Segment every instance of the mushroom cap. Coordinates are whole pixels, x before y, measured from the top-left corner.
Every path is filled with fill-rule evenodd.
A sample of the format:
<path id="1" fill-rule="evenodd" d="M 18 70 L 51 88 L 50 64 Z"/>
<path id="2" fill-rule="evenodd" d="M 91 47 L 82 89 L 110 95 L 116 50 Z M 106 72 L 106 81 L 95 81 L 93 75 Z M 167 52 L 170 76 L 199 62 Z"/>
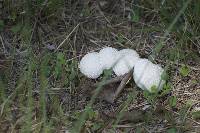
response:
<path id="1" fill-rule="evenodd" d="M 120 50 L 118 55 L 117 58 L 117 62 L 115 66 L 113 68 L 114 73 L 118 76 L 119 76 L 123 75 L 127 73 L 132 69 L 133 69 L 133 68 L 135 64 L 139 59 L 139 55 L 138 54 L 135 50 L 129 49 L 122 49 L 124 50 Z"/>
<path id="2" fill-rule="evenodd" d="M 159 90 L 161 90 L 165 82 L 161 77 L 162 73 L 163 73 L 164 69 L 163 69 L 158 65 L 154 64 L 147 59 L 141 59 L 137 61 L 135 65 L 133 74 L 134 80 L 137 86 L 144 90 L 149 90 L 147 91 L 152 92 L 152 87 L 156 87 Z"/>
<path id="3" fill-rule="evenodd" d="M 82 73 L 89 78 L 94 79 L 98 78 L 102 73 L 103 71 L 102 65 L 100 64 L 100 60 L 99 56 L 97 52 L 92 52 L 94 53 L 89 53 L 84 56 L 81 60 L 79 66 L 81 73 Z"/>
<path id="4" fill-rule="evenodd" d="M 101 66 L 102 64 L 103 69 L 110 69 L 112 66 L 113 68 L 113 66 L 116 62 L 118 51 L 117 49 L 110 47 L 106 47 L 102 49 L 99 51 L 99 55 Z"/>

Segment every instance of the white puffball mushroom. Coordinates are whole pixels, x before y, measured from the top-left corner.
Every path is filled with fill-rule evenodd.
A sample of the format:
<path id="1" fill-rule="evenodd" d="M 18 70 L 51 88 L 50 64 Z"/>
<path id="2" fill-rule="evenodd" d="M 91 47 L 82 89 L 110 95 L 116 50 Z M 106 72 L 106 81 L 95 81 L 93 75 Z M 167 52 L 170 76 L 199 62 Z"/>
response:
<path id="1" fill-rule="evenodd" d="M 81 73 L 82 73 L 89 78 L 94 79 L 98 78 L 102 73 L 103 71 L 102 65 L 100 64 L 100 60 L 99 56 L 97 52 L 92 52 L 94 53 L 89 53 L 84 56 L 81 60 L 79 66 Z"/>
<path id="2" fill-rule="evenodd" d="M 118 54 L 118 50 L 114 48 L 110 47 L 106 47 L 102 49 L 99 51 L 100 64 L 101 62 L 103 69 L 110 69 L 115 64 L 117 55 Z"/>
<path id="3" fill-rule="evenodd" d="M 156 87 L 156 89 L 161 90 L 165 82 L 166 81 L 162 80 L 161 76 L 164 70 L 163 68 L 162 68 L 158 65 L 154 64 L 147 59 L 141 59 L 137 61 L 135 65 L 133 74 L 134 80 L 135 82 L 138 87 L 144 90 L 149 90 L 147 91 L 152 92 L 152 88 Z"/>
<path id="4" fill-rule="evenodd" d="M 124 50 L 120 50 L 117 58 L 117 62 L 115 66 L 113 68 L 114 73 L 118 76 L 121 76 L 127 73 L 132 69 L 133 69 L 133 68 L 135 64 L 139 59 L 139 55 L 138 54 L 135 50 L 129 49 L 122 49 Z"/>
<path id="5" fill-rule="evenodd" d="M 124 50 L 120 50 L 119 53 L 123 56 L 125 57 L 123 57 L 125 61 L 127 61 L 130 67 L 133 68 L 135 64 L 138 60 L 139 59 L 139 55 L 135 50 L 129 49 L 122 49 Z"/>

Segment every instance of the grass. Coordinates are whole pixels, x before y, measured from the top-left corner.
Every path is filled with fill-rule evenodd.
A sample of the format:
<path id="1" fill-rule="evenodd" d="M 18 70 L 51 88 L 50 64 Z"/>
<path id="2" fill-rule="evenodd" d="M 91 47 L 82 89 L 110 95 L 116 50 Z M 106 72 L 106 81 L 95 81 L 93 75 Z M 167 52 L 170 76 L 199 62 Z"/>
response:
<path id="1" fill-rule="evenodd" d="M 173 0 L 158 2 L 160 1 L 112 1 L 103 3 L 103 1 L 95 2 L 91 1 L 83 2 L 79 1 L 49 0 L 48 1 L 40 0 L 36 2 L 28 1 L 22 1 L 14 2 L 10 0 L 4 1 L 3 18 L 0 25 L 0 29 L 3 29 L 0 35 L 1 39 L 0 64 L 0 132 L 63 132 L 67 131 L 74 132 L 114 132 L 118 131 L 127 132 L 179 132 L 192 131 L 197 132 L 200 125 L 198 108 L 200 99 L 198 95 L 200 77 L 199 60 L 199 21 L 200 5 L 198 0 L 196 0 L 196 4 L 190 0 L 177 1 Z M 102 85 L 111 75 L 110 71 L 106 73 L 99 79 L 95 81 L 87 79 L 79 72 L 78 63 L 81 57 L 86 53 L 90 51 L 97 51 L 104 46 L 112 46 L 120 49 L 125 48 L 133 48 L 143 57 L 150 57 L 155 63 L 159 63 L 166 67 L 166 75 L 164 76 L 168 81 L 162 92 L 150 94 L 147 92 L 143 92 L 136 87 L 132 80 L 128 83 L 125 89 L 115 103 L 111 104 L 104 101 L 102 97 L 98 97 L 104 87 Z M 93 90 L 92 84 L 99 83 L 94 94 L 90 95 Z M 114 83 L 110 88 L 117 87 Z M 111 8 L 114 4 L 115 8 Z"/>

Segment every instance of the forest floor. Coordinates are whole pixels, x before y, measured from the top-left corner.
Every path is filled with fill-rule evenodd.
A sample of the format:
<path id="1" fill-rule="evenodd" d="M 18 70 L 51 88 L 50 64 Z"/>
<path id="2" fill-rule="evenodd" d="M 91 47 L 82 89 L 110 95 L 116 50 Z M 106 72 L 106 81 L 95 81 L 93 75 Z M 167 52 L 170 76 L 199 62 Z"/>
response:
<path id="1" fill-rule="evenodd" d="M 137 5 L 129 1 L 112 1 L 110 2 L 105 1 L 97 2 L 89 1 L 88 3 L 72 2 L 67 4 L 59 11 L 46 16 L 40 12 L 32 18 L 32 23 L 34 25 L 19 33 L 16 26 L 12 23 L 7 23 L 0 35 L 1 44 L 0 63 L 1 85 L 0 132 L 19 132 L 29 130 L 33 132 L 64 132 L 72 130 L 78 125 L 77 122 L 84 121 L 79 132 L 115 132 L 119 133 L 126 132 L 168 132 L 172 133 L 179 132 L 193 132 L 200 133 L 200 49 L 198 41 L 193 44 L 184 41 L 184 39 L 177 39 L 177 32 L 172 32 L 166 35 L 166 30 L 160 16 L 158 10 Z M 134 80 L 131 78 L 115 101 L 111 103 L 108 99 L 113 95 L 120 83 L 118 82 L 104 86 L 90 108 L 86 111 L 88 105 L 91 101 L 94 95 L 95 85 L 102 81 L 104 75 L 95 80 L 88 79 L 81 74 L 78 67 L 79 60 L 88 52 L 97 51 L 106 46 L 114 47 L 118 49 L 130 48 L 136 50 L 142 58 L 148 58 L 153 57 L 155 63 L 160 64 L 164 67 L 169 66 L 167 71 L 169 76 L 165 95 L 161 92 L 155 96 L 147 95 L 135 85 Z M 133 15 L 133 8 L 142 10 L 141 15 Z M 88 113 L 86 118 L 81 121 L 81 117 L 84 112 Z M 159 48 L 162 39 L 162 48 L 155 54 L 155 49 Z M 24 38 L 30 33 L 28 41 Z"/>

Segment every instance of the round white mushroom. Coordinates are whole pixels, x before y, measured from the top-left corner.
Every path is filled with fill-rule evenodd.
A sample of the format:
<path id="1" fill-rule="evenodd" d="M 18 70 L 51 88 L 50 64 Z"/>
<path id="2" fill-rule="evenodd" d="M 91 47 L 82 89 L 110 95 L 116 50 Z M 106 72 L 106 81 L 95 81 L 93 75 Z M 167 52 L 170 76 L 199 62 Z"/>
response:
<path id="1" fill-rule="evenodd" d="M 147 91 L 152 92 L 152 88 L 154 88 L 160 90 L 161 90 L 165 82 L 166 81 L 162 80 L 161 76 L 164 70 L 158 65 L 154 64 L 147 59 L 141 59 L 137 61 L 135 65 L 133 74 L 134 80 L 137 86 L 142 89 L 145 90 L 149 90 Z"/>
<path id="2" fill-rule="evenodd" d="M 99 51 L 100 62 L 102 65 L 103 69 L 110 69 L 112 66 L 113 68 L 113 66 L 116 62 L 118 51 L 117 49 L 110 47 L 106 47 L 102 49 Z"/>
<path id="3" fill-rule="evenodd" d="M 135 64 L 139 59 L 139 55 L 138 54 L 135 50 L 129 49 L 122 49 L 124 50 L 120 50 L 117 58 L 117 62 L 115 66 L 113 68 L 114 73 L 118 76 L 119 76 L 123 75 L 127 73 L 132 69 L 133 69 L 133 68 Z"/>
<path id="4" fill-rule="evenodd" d="M 82 73 L 89 78 L 94 79 L 98 78 L 102 73 L 103 71 L 102 65 L 100 64 L 100 60 L 99 56 L 97 52 L 92 52 L 94 53 L 89 53 L 84 56 L 81 60 L 79 66 L 81 73 Z"/>

